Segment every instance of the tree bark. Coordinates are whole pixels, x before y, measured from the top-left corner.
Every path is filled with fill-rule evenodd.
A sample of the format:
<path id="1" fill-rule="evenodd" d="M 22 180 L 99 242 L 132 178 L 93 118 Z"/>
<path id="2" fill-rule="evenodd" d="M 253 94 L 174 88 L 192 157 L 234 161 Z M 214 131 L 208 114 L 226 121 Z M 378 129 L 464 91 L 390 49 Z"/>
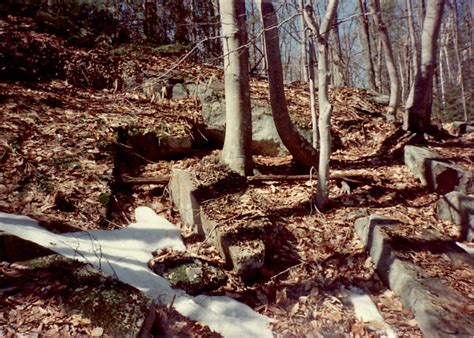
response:
<path id="1" fill-rule="evenodd" d="M 252 137 L 251 108 L 249 90 L 249 75 L 247 39 L 245 12 L 245 2 L 238 0 L 220 0 L 220 10 L 223 40 L 224 62 L 225 95 L 226 109 L 226 129 L 223 149 L 221 153 L 221 161 L 227 165 L 233 170 L 243 175 L 252 175 L 252 156 L 251 149 Z"/>
<path id="2" fill-rule="evenodd" d="M 414 18 L 414 14 L 412 9 L 411 0 L 406 0 L 407 14 L 408 26 L 410 42 L 412 55 L 412 74 L 417 74 L 419 71 L 420 59 L 418 51 L 418 46 L 417 39 L 415 31 Z M 407 99 L 407 103 L 413 101 L 414 89 L 412 85 Z M 415 76 L 412 77 L 415 78 Z"/>
<path id="3" fill-rule="evenodd" d="M 347 86 L 347 80 L 344 62 L 343 61 L 343 55 L 339 32 L 339 26 L 337 20 L 337 12 L 336 16 L 333 21 L 334 22 L 333 27 L 331 31 L 333 37 L 335 48 L 331 48 L 332 54 L 332 58 L 334 67 L 333 78 L 334 79 L 333 83 L 335 87 Z"/>
<path id="4" fill-rule="evenodd" d="M 467 105 L 465 89 L 464 84 L 464 68 L 459 49 L 459 25 L 458 12 L 456 2 L 452 5 L 450 4 L 451 9 L 453 18 L 454 32 L 454 47 L 458 69 L 459 75 L 458 77 L 461 90 L 461 98 L 463 107 L 464 119 L 467 123 L 468 119 Z"/>
<path id="5" fill-rule="evenodd" d="M 415 76 L 414 85 L 414 93 L 412 102 L 407 102 L 407 106 L 404 115 L 403 128 L 408 131 L 421 134 L 427 132 L 431 124 L 433 77 L 434 71 L 436 64 L 437 44 L 443 11 L 446 0 L 431 0 L 427 7 L 422 31 L 421 44 L 421 65 L 419 73 Z"/>
<path id="6" fill-rule="evenodd" d="M 376 87 L 374 67 L 372 56 L 371 45 L 370 41 L 369 24 L 368 19 L 366 14 L 366 10 L 364 0 L 358 0 L 358 5 L 360 13 L 359 22 L 360 26 L 361 38 L 361 43 L 364 53 L 364 60 L 367 70 L 367 77 L 369 89 L 376 92 Z"/>
<path id="7" fill-rule="evenodd" d="M 308 60 L 306 49 L 306 44 L 307 40 L 306 35 L 306 28 L 304 19 L 302 14 L 300 23 L 302 32 L 301 33 L 301 59 L 302 77 L 302 81 L 309 81 Z M 300 8 L 303 12 L 304 8 L 304 1 L 306 0 L 300 0 Z"/>
<path id="8" fill-rule="evenodd" d="M 311 5 L 306 5 L 305 12 L 305 18 L 309 27 L 312 31 L 318 42 L 318 91 L 319 113 L 318 125 L 320 140 L 320 151 L 318 173 L 318 180 L 316 198 L 316 203 L 319 209 L 325 209 L 329 201 L 329 166 L 331 151 L 331 120 L 332 106 L 329 101 L 328 88 L 329 73 L 328 56 L 328 41 L 330 29 L 336 17 L 338 0 L 330 0 L 328 4 L 324 18 L 319 29 L 312 15 L 313 9 Z"/>
<path id="9" fill-rule="evenodd" d="M 144 0 L 144 33 L 149 41 L 156 42 L 158 37 L 158 31 L 157 27 L 158 23 L 157 4 L 156 0 Z"/>
<path id="10" fill-rule="evenodd" d="M 278 21 L 274 7 L 271 0 L 258 0 L 258 4 L 263 22 L 264 34 L 264 41 L 267 63 L 269 83 L 270 98 L 274 122 L 279 135 L 282 141 L 293 157 L 296 162 L 308 168 L 316 166 L 318 156 L 318 152 L 312 146 L 299 132 L 290 119 L 284 92 L 282 66 L 281 56 L 279 44 Z"/>
<path id="11" fill-rule="evenodd" d="M 391 44 L 387 29 L 382 18 L 382 14 L 380 8 L 380 0 L 370 0 L 370 8 L 372 13 L 374 21 L 378 29 L 380 37 L 382 41 L 386 63 L 388 73 L 390 82 L 390 98 L 389 105 L 387 109 L 387 120 L 394 120 L 399 102 L 399 95 L 400 97 L 399 89 L 400 85 L 399 82 L 398 73 L 396 68 Z"/>

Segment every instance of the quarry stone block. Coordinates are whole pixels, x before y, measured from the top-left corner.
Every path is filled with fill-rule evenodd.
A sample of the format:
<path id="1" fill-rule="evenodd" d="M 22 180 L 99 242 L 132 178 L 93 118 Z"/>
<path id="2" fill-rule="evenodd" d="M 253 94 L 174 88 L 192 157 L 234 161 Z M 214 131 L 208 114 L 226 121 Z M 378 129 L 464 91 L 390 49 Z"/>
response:
<path id="1" fill-rule="evenodd" d="M 437 213 L 439 218 L 443 220 L 449 221 L 460 227 L 462 239 L 468 240 L 469 241 L 474 239 L 474 196 L 469 196 L 457 191 L 453 191 L 441 197 L 437 204 Z"/>
<path id="2" fill-rule="evenodd" d="M 356 232 L 366 248 L 375 264 L 377 272 L 381 278 L 395 293 L 399 295 L 404 305 L 412 310 L 423 334 L 428 337 L 440 337 L 455 336 L 466 337 L 474 335 L 474 323 L 469 313 L 459 311 L 460 307 L 469 305 L 469 300 L 465 296 L 447 288 L 443 281 L 436 277 L 431 277 L 420 268 L 408 260 L 400 258 L 395 239 L 389 235 L 391 228 L 400 226 L 400 222 L 384 217 L 372 215 L 355 220 L 355 228 Z M 456 248 L 454 242 L 452 250 Z M 468 255 L 464 251 L 462 255 Z"/>
<path id="3" fill-rule="evenodd" d="M 407 166 L 412 172 L 416 178 L 418 178 L 423 186 L 427 186 L 430 190 L 441 194 L 445 194 L 451 191 L 459 191 L 468 194 L 474 193 L 474 183 L 473 172 L 467 171 L 453 164 L 443 161 L 441 156 L 425 148 L 407 145 L 404 150 L 404 159 Z"/>

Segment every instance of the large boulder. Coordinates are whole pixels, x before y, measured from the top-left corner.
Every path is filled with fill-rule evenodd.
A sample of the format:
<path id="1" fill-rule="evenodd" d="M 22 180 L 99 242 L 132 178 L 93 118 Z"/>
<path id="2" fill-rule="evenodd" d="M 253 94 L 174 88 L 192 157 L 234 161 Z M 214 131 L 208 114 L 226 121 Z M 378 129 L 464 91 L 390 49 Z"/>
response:
<path id="1" fill-rule="evenodd" d="M 473 173 L 464 170 L 457 166 L 452 164 L 434 160 L 431 160 L 427 162 L 426 174 L 428 185 L 431 191 L 437 192 L 441 194 L 445 194 L 452 191 L 457 191 L 469 194 L 474 193 L 474 184 Z"/>
<path id="2" fill-rule="evenodd" d="M 404 160 L 406 165 L 412 172 L 416 178 L 418 178 L 423 186 L 427 186 L 430 190 L 441 194 L 445 194 L 451 191 L 459 191 L 468 194 L 474 193 L 474 181 L 472 172 L 466 171 L 453 164 L 445 162 L 441 156 L 428 149 L 410 145 L 404 147 Z"/>
<path id="3" fill-rule="evenodd" d="M 256 99 L 251 99 L 252 115 L 252 149 L 253 153 L 267 156 L 278 156 L 287 155 L 288 151 L 281 141 L 274 123 L 271 108 L 269 104 Z M 203 118 L 207 128 L 208 137 L 218 143 L 223 144 L 225 132 L 225 95 L 224 84 L 221 82 L 216 82 L 208 86 L 193 87 L 189 89 L 190 93 L 197 93 L 201 101 Z M 311 143 L 311 130 L 304 130 L 300 129 L 300 131 Z"/>
<path id="4" fill-rule="evenodd" d="M 405 164 L 412 172 L 415 177 L 420 180 L 420 181 L 423 186 L 427 186 L 428 182 L 426 178 L 427 162 L 434 159 L 441 159 L 441 156 L 425 148 L 410 145 L 406 145 L 404 149 L 404 160 Z"/>
<path id="5" fill-rule="evenodd" d="M 474 239 L 474 197 L 466 195 L 460 192 L 452 191 L 441 198 L 437 204 L 437 213 L 439 218 L 443 220 L 449 221 L 460 227 L 461 231 L 461 235 L 463 239 L 471 240 Z"/>

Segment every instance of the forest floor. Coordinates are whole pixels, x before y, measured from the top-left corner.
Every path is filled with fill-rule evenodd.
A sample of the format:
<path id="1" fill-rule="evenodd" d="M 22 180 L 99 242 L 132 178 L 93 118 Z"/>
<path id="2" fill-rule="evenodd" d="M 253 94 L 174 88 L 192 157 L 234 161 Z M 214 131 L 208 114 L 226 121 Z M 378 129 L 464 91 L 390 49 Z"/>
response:
<path id="1" fill-rule="evenodd" d="M 335 178 L 330 181 L 330 208 L 322 214 L 312 203 L 316 178 L 305 182 L 283 181 L 262 182 L 249 187 L 260 199 L 250 199 L 241 208 L 252 208 L 252 203 L 258 203 L 274 215 L 275 225 L 282 229 L 275 239 L 275 247 L 280 249 L 267 258 L 263 274 L 251 284 L 245 284 L 230 271 L 228 284 L 211 294 L 230 296 L 247 304 L 257 311 L 276 320 L 271 329 L 279 336 L 318 334 L 325 335 L 372 335 L 378 328 L 360 321 L 346 299 L 350 288 L 357 287 L 370 295 L 384 319 L 399 335 L 422 336 L 414 316 L 381 281 L 374 270 L 374 265 L 354 231 L 354 211 L 365 209 L 371 214 L 391 217 L 403 223 L 403 233 L 422 237 L 425 230 L 434 231 L 445 239 L 458 239 L 459 230 L 449 223 L 438 220 L 435 208 L 439 195 L 423 188 L 403 163 L 401 147 L 398 142 L 402 135 L 398 126 L 385 122 L 384 107 L 371 101 L 366 90 L 352 88 L 331 88 L 330 100 L 334 107 L 332 122 L 338 144 L 331 158 L 331 173 L 360 177 L 349 193 Z M 199 100 L 195 97 L 176 100 L 151 100 L 143 91 L 79 88 L 59 78 L 39 81 L 0 81 L 0 211 L 25 215 L 40 220 L 43 226 L 59 232 L 93 229 L 119 229 L 130 223 L 134 208 L 145 204 L 181 228 L 184 241 L 190 248 L 199 244 L 190 230 L 180 219 L 164 185 L 139 185 L 117 188 L 115 178 L 117 131 L 120 127 L 154 130 L 157 124 L 165 125 L 170 135 L 178 135 L 202 122 Z M 91 334 L 96 327 L 86 319 L 67 315 L 56 298 L 48 298 L 43 285 L 24 282 L 15 290 L 0 291 L 0 327 L 16 326 L 18 333 L 67 334 Z M 468 297 L 474 297 L 472 288 L 473 270 L 458 268 L 454 270 L 438 252 L 410 251 L 406 258 L 423 265 L 424 269 L 443 280 L 448 287 L 457 289 Z M 222 70 L 186 61 L 177 65 L 178 58 L 161 56 L 143 47 L 138 54 L 121 55 L 138 63 L 142 68 L 163 72 L 177 64 L 175 73 L 205 81 L 222 77 Z M 28 21 L 1 20 L 3 34 L 15 32 L 14 36 L 66 49 L 69 55 L 84 54 L 84 50 L 74 49 L 64 44 L 58 37 L 32 30 Z M 158 317 L 166 334 L 183 336 L 210 335 L 210 331 L 167 308 L 161 308 Z M 161 160 L 140 165 L 135 173 L 144 176 L 168 175 L 174 167 L 188 167 L 197 163 L 203 156 L 219 152 L 210 148 L 173 160 Z M 296 83 L 285 87 L 292 120 L 299 125 L 310 126 L 309 95 L 306 84 Z M 473 134 L 455 141 L 429 140 L 429 146 L 443 149 L 445 155 L 473 171 Z M 290 156 L 274 157 L 254 156 L 255 167 L 260 173 L 278 175 L 309 174 L 294 166 Z M 252 96 L 268 100 L 267 82 L 252 79 Z M 216 258 L 217 250 L 205 246 L 202 253 Z M 0 274 L 7 275 L 10 267 L 4 264 L 0 268 Z M 13 333 L 4 328 L 3 334 Z"/>

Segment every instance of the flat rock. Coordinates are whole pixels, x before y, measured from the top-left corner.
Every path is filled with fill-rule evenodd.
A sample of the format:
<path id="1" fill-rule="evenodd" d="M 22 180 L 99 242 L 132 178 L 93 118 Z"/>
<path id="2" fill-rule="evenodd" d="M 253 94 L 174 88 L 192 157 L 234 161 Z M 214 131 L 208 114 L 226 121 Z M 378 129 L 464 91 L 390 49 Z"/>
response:
<path id="1" fill-rule="evenodd" d="M 468 337 L 474 335 L 474 323 L 471 311 L 466 310 L 472 308 L 472 300 L 467 297 L 446 286 L 440 278 L 431 276 L 422 269 L 405 259 L 400 258 L 402 253 L 396 239 L 390 236 L 390 230 L 401 225 L 397 221 L 387 218 L 374 215 L 357 219 L 355 223 L 355 230 L 369 252 L 371 257 L 375 264 L 377 272 L 381 278 L 394 292 L 400 296 L 403 304 L 412 310 L 419 325 L 425 336 L 430 337 L 445 337 L 449 336 Z M 454 252 L 453 256 L 455 261 L 463 260 L 472 263 L 472 259 L 453 242 L 449 250 Z"/>
<path id="2" fill-rule="evenodd" d="M 133 287 L 114 278 L 106 276 L 89 265 L 55 254 L 16 263 L 27 268 L 28 273 L 33 276 L 37 273 L 41 274 L 41 270 L 52 274 L 51 280 L 64 286 L 59 299 L 70 314 L 79 314 L 89 319 L 95 324 L 103 328 L 105 335 L 116 336 L 134 336 L 145 337 L 149 336 L 155 317 L 155 302 Z"/>
<path id="3" fill-rule="evenodd" d="M 439 218 L 443 220 L 449 221 L 460 227 L 462 239 L 470 241 L 474 239 L 474 197 L 466 195 L 460 192 L 453 191 L 441 197 L 437 204 L 437 213 Z"/>

